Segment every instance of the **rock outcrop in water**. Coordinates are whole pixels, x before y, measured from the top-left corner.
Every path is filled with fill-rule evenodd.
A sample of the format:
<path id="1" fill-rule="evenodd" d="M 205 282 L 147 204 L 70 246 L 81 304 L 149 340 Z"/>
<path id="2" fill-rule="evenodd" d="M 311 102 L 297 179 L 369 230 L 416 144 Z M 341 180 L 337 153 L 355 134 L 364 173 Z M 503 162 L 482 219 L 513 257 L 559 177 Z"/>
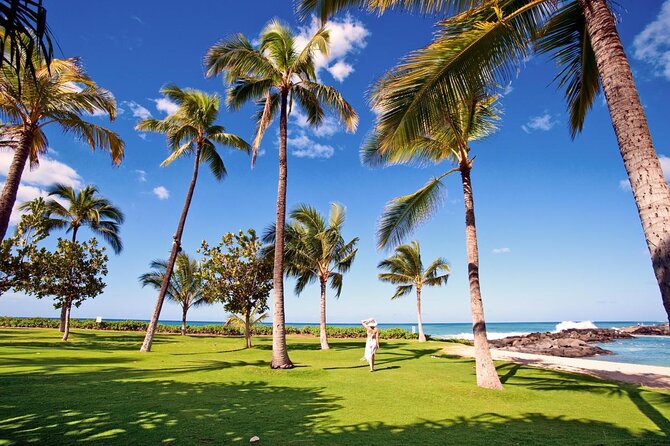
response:
<path id="1" fill-rule="evenodd" d="M 668 324 L 661 324 L 659 325 L 644 325 L 629 327 L 622 329 L 623 332 L 629 333 L 635 335 L 649 335 L 666 336 L 670 335 Z"/>
<path id="2" fill-rule="evenodd" d="M 570 329 L 555 333 L 548 332 L 540 333 L 533 333 L 522 336 L 515 336 L 489 341 L 490 347 L 520 352 L 567 357 L 583 357 L 612 354 L 612 352 L 589 343 L 597 343 L 610 342 L 617 339 L 633 338 L 631 334 L 612 329 Z"/>

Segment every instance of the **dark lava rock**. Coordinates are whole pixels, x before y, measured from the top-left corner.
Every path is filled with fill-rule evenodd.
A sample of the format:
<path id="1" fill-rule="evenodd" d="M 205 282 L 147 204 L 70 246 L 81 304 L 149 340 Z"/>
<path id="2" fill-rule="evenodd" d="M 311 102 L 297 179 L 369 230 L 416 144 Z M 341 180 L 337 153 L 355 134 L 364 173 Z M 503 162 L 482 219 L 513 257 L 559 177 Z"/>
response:
<path id="1" fill-rule="evenodd" d="M 599 355 L 612 354 L 612 352 L 588 343 L 595 343 L 610 342 L 616 339 L 633 338 L 631 334 L 612 329 L 570 329 L 555 333 L 548 332 L 540 333 L 533 333 L 522 336 L 514 336 L 488 342 L 491 347 L 513 351 L 528 353 L 568 357 L 585 357 Z"/>
<path id="2" fill-rule="evenodd" d="M 645 326 L 643 325 L 624 328 L 622 331 L 635 335 L 661 335 L 666 336 L 670 335 L 668 324 L 661 324 L 659 325 L 655 325 Z"/>

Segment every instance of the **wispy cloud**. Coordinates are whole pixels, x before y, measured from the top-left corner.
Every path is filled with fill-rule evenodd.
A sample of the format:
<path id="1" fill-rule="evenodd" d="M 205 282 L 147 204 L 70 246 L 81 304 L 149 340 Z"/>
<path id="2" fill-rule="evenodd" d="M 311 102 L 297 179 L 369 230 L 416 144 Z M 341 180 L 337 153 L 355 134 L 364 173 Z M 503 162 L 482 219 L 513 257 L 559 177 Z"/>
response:
<path id="1" fill-rule="evenodd" d="M 552 115 L 546 112 L 542 115 L 530 117 L 528 122 L 521 126 L 522 130 L 527 133 L 530 133 L 534 131 L 549 131 L 558 123 Z"/>
<path id="2" fill-rule="evenodd" d="M 287 143 L 288 147 L 291 151 L 291 154 L 299 158 L 304 158 L 317 159 L 315 158 L 327 159 L 331 158 L 335 152 L 335 148 L 329 145 L 321 144 L 313 140 L 303 131 L 299 131 L 297 136 L 288 136 Z"/>
<path id="3" fill-rule="evenodd" d="M 140 119 L 147 119 L 152 117 L 151 112 L 146 108 L 138 103 L 134 101 L 124 101 L 123 103 L 128 106 L 133 116 Z"/>
<path id="4" fill-rule="evenodd" d="M 366 39 L 371 34 L 361 21 L 348 15 L 342 19 L 333 19 L 328 21 L 326 25 L 330 36 L 330 51 L 328 56 L 324 56 L 319 53 L 315 55 L 315 66 L 317 73 L 324 68 L 339 82 L 343 82 L 355 69 L 351 60 L 351 56 L 361 51 L 367 44 Z M 302 50 L 308 41 L 321 26 L 320 20 L 313 16 L 310 25 L 300 28 L 299 33 L 295 40 L 296 49 Z"/>
<path id="5" fill-rule="evenodd" d="M 492 253 L 495 254 L 504 254 L 512 252 L 510 251 L 512 250 L 508 247 L 502 247 L 500 248 L 496 248 L 492 250 Z"/>
<path id="6" fill-rule="evenodd" d="M 651 64 L 656 70 L 656 74 L 670 80 L 670 0 L 666 0 L 663 4 L 659 13 L 655 20 L 650 23 L 634 38 L 633 45 L 633 54 L 634 58 Z"/>
<path id="7" fill-rule="evenodd" d="M 157 110 L 162 112 L 168 115 L 172 115 L 177 112 L 179 106 L 167 98 L 159 98 L 157 99 L 153 99 Z"/>
<path id="8" fill-rule="evenodd" d="M 136 173 L 138 181 L 142 182 L 146 182 L 147 181 L 146 174 L 147 176 L 146 171 L 138 169 L 134 171 Z"/>
<path id="9" fill-rule="evenodd" d="M 158 186 L 154 188 L 153 189 L 153 194 L 160 200 L 167 200 L 170 196 L 168 189 L 163 186 Z"/>
<path id="10" fill-rule="evenodd" d="M 138 23 L 143 25 L 144 23 L 144 21 L 139 17 L 135 15 L 134 15 L 130 17 L 130 18 Z"/>

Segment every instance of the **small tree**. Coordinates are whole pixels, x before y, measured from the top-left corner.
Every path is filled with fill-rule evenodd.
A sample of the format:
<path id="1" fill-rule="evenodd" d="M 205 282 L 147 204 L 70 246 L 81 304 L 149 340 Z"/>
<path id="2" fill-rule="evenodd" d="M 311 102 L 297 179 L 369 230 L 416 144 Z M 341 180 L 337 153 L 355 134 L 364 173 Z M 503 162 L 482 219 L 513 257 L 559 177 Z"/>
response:
<path id="1" fill-rule="evenodd" d="M 93 298 L 101 294 L 106 285 L 101 278 L 107 275 L 107 262 L 108 258 L 104 253 L 105 247 L 98 248 L 98 241 L 94 238 L 84 242 L 73 242 L 59 238 L 56 249 L 54 253 L 44 248 L 32 252 L 29 259 L 32 269 L 40 273 L 32 275 L 22 291 L 34 295 L 38 298 L 53 296 L 55 300 L 54 307 L 59 308 L 63 307 L 67 308 L 63 341 L 67 341 L 69 333 L 71 309 L 72 305 L 79 307 L 86 299 Z"/>
<path id="2" fill-rule="evenodd" d="M 210 301 L 219 301 L 223 303 L 226 311 L 235 314 L 239 314 L 244 321 L 244 329 L 247 349 L 252 347 L 250 330 L 251 326 L 251 317 L 262 313 L 268 309 L 267 300 L 273 285 L 273 262 L 271 258 L 261 255 L 262 242 L 258 238 L 254 229 L 249 229 L 246 233 L 242 231 L 236 233 L 226 233 L 219 244 L 211 248 L 205 241 L 200 251 L 204 256 L 200 269 L 200 273 L 203 280 L 203 297 Z"/>

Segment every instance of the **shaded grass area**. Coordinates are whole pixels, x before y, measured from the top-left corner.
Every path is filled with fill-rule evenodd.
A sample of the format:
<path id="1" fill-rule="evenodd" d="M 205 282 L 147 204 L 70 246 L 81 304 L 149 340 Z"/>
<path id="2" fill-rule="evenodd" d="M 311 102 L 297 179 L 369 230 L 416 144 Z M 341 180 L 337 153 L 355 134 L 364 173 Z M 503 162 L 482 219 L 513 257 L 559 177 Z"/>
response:
<path id="1" fill-rule="evenodd" d="M 248 443 L 250 436 L 259 435 L 262 444 L 272 445 L 505 444 L 653 445 L 670 444 L 670 393 L 507 363 L 497 365 L 506 390 L 500 393 L 475 387 L 473 361 L 443 355 L 441 342 L 384 341 L 378 356 L 378 372 L 368 373 L 366 364 L 360 361 L 364 341 L 332 340 L 330 351 L 320 351 L 318 338 L 289 337 L 290 355 L 298 367 L 284 372 L 269 369 L 271 339 L 256 339 L 257 347 L 245 351 L 242 338 L 158 336 L 151 354 L 138 353 L 143 334 L 75 331 L 69 343 L 61 343 L 56 330 L 0 329 L 0 445 L 98 444 L 103 445 L 158 444 L 210 445 Z"/>

